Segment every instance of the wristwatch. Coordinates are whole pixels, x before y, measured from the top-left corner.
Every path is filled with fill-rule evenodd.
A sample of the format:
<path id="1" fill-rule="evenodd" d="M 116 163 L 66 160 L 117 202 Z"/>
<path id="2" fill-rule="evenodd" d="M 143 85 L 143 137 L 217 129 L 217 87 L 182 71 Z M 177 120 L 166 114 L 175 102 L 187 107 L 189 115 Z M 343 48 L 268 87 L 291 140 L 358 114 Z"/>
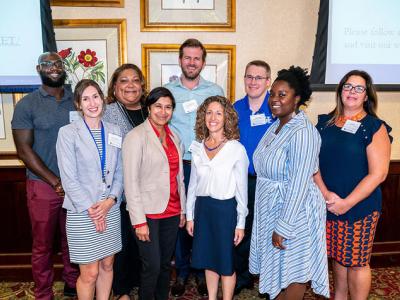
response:
<path id="1" fill-rule="evenodd" d="M 116 202 L 114 203 L 117 203 L 117 197 L 114 195 L 111 194 L 107 197 L 112 199 Z"/>

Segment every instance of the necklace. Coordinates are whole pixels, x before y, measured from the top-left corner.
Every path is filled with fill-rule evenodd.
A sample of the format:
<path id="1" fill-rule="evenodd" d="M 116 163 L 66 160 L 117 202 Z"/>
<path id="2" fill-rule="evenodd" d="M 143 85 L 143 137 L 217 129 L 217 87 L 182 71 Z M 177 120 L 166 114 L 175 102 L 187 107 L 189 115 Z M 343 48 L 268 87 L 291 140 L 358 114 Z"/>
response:
<path id="1" fill-rule="evenodd" d="M 348 117 L 347 117 L 343 115 L 339 116 L 335 122 L 335 125 L 339 127 L 343 127 L 347 120 L 357 121 L 357 122 L 364 118 L 366 114 L 365 111 L 361 111 L 355 115 Z"/>
<path id="2" fill-rule="evenodd" d="M 118 102 L 116 102 L 119 108 L 123 113 L 133 128 L 139 125 L 134 122 L 131 117 L 125 106 L 121 104 L 121 103 L 117 101 Z M 142 107 L 140 107 L 141 116 L 142 118 L 142 122 L 139 123 L 141 123 L 145 121 L 145 117 L 144 116 Z"/>
<path id="3" fill-rule="evenodd" d="M 206 149 L 206 150 L 210 152 L 215 150 L 219 148 L 220 146 L 226 142 L 226 140 L 225 138 L 222 142 L 215 147 L 211 148 L 206 145 L 206 141 L 204 142 L 204 146 Z"/>
<path id="4" fill-rule="evenodd" d="M 158 137 L 161 144 L 163 144 L 164 140 L 165 142 L 166 137 L 166 133 L 165 131 L 163 135 L 160 131 L 160 133 L 159 137 Z"/>

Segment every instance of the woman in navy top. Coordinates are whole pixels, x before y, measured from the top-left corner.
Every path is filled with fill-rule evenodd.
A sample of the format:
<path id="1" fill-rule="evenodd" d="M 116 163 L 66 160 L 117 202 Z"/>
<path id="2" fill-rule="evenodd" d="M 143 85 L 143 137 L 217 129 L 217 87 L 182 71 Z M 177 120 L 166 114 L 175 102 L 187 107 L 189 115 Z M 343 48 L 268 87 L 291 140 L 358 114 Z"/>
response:
<path id="1" fill-rule="evenodd" d="M 353 70 L 346 74 L 340 82 L 336 94 L 336 108 L 327 115 L 320 115 L 318 121 L 317 128 L 321 135 L 322 142 L 320 153 L 320 172 L 314 177 L 323 194 L 327 204 L 327 243 L 328 257 L 332 258 L 333 264 L 335 291 L 335 299 L 346 299 L 349 291 L 352 299 L 367 299 L 369 293 L 371 281 L 371 274 L 369 264 L 376 227 L 381 208 L 381 192 L 379 186 L 387 176 L 390 158 L 390 127 L 376 116 L 377 96 L 370 75 L 363 71 Z"/>

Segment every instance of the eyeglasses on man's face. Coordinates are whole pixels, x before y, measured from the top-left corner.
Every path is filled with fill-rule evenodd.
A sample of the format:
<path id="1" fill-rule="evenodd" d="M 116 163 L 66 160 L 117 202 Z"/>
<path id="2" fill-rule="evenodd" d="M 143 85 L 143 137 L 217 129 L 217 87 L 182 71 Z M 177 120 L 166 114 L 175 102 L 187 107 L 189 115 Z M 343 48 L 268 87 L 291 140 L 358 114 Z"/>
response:
<path id="1" fill-rule="evenodd" d="M 350 91 L 354 89 L 355 92 L 359 94 L 364 93 L 362 92 L 366 91 L 366 87 L 359 85 L 353 86 L 353 85 L 349 83 L 345 83 L 342 88 L 345 91 Z"/>
<path id="2" fill-rule="evenodd" d="M 254 80 L 257 82 L 260 82 L 264 80 L 268 79 L 268 77 L 256 76 L 248 75 L 246 75 L 244 76 L 245 80 L 250 82 Z"/>
<path id="3" fill-rule="evenodd" d="M 57 60 L 55 61 L 43 61 L 39 63 L 39 64 L 42 68 L 47 69 L 54 67 L 60 69 L 64 68 L 63 61 L 61 60 Z"/>

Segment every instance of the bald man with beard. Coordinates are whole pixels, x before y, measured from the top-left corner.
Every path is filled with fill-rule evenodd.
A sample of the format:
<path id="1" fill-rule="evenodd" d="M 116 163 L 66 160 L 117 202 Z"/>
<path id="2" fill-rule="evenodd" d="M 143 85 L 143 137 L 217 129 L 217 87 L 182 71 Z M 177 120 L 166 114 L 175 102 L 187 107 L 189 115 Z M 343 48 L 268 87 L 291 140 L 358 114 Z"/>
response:
<path id="1" fill-rule="evenodd" d="M 54 239 L 56 231 L 60 231 L 62 258 L 64 267 L 62 277 L 65 282 L 64 291 L 64 296 L 76 296 L 76 281 L 79 273 L 77 266 L 70 263 L 65 226 L 66 212 L 62 207 L 64 191 L 60 180 L 55 147 L 59 128 L 75 120 L 77 116 L 73 102 L 72 92 L 64 87 L 66 75 L 61 57 L 55 52 L 46 52 L 39 56 L 36 68 L 43 84 L 38 89 L 27 95 L 16 104 L 12 121 L 12 128 L 13 136 L 19 158 L 24 162 L 27 170 L 27 179 L 26 183 L 27 195 L 27 204 L 31 222 L 33 243 L 32 244 L 32 271 L 35 284 L 35 299 L 42 300 L 49 300 L 54 298 L 52 287 L 54 278 L 54 273 L 52 260 Z"/>

